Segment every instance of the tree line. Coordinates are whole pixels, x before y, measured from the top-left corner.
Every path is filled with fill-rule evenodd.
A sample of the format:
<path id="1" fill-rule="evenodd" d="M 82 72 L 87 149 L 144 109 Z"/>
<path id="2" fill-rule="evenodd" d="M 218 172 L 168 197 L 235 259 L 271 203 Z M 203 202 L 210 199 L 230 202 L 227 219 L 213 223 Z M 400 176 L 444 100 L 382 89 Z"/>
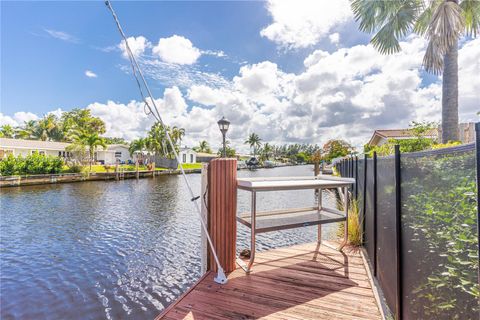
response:
<path id="1" fill-rule="evenodd" d="M 338 139 L 332 139 L 328 141 L 321 147 L 317 144 L 286 144 L 278 145 L 263 141 L 258 134 L 252 132 L 243 143 L 249 146 L 251 153 L 253 157 L 258 157 L 260 161 L 273 160 L 288 160 L 293 162 L 310 163 L 321 161 L 331 162 L 332 158 L 343 157 L 355 153 L 355 149 L 346 141 Z M 208 141 L 204 140 L 197 146 L 193 148 L 196 152 L 213 153 Z M 230 142 L 226 140 L 226 151 L 227 157 L 236 157 L 236 151 L 230 146 Z M 221 155 L 223 150 L 221 147 L 216 154 Z"/>

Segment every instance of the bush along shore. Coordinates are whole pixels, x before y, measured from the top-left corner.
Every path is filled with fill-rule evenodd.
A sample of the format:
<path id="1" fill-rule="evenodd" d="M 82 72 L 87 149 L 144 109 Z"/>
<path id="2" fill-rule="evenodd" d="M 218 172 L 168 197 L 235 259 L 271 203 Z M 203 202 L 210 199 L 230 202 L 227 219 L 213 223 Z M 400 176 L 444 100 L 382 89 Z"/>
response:
<path id="1" fill-rule="evenodd" d="M 153 171 L 151 167 L 143 166 L 138 166 L 138 173 L 135 165 L 103 165 L 83 166 L 74 163 L 66 164 L 60 157 L 41 155 L 43 154 L 34 153 L 25 157 L 20 156 L 16 157 L 10 155 L 0 163 L 0 187 L 31 185 L 57 183 L 85 181 L 108 180 L 117 180 L 137 178 L 152 177 L 162 175 L 169 175 L 180 174 L 180 169 L 172 170 L 164 168 L 155 168 Z M 183 166 L 186 173 L 199 173 L 201 170 L 201 163 L 185 164 Z"/>

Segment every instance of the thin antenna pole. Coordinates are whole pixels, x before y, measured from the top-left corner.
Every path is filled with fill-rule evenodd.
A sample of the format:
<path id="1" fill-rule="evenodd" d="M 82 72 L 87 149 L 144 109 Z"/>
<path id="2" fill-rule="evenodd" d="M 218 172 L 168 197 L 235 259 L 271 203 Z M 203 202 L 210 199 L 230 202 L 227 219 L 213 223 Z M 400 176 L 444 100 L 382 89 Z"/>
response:
<path id="1" fill-rule="evenodd" d="M 139 85 L 138 80 L 136 75 L 135 68 L 140 76 L 143 84 L 154 107 L 155 113 L 153 113 L 148 103 L 144 97 L 140 85 L 139 87 L 142 97 L 153 115 L 156 119 L 163 126 L 169 143 L 176 159 L 179 164 L 182 175 L 185 181 L 195 208 L 203 229 L 207 237 L 208 242 L 217 265 L 218 271 L 215 281 L 218 283 L 223 284 L 228 283 L 223 269 L 218 259 L 215 248 L 211 239 L 205 222 L 201 214 L 200 208 L 197 202 L 198 198 L 194 194 L 184 170 L 182 163 L 180 161 L 179 156 L 175 148 L 175 146 L 159 112 L 152 94 L 144 76 L 129 46 L 126 35 L 124 33 L 118 18 L 110 2 L 111 1 L 105 1 L 106 6 L 111 12 L 120 33 L 125 42 L 125 46 L 133 68 L 133 73 Z"/>

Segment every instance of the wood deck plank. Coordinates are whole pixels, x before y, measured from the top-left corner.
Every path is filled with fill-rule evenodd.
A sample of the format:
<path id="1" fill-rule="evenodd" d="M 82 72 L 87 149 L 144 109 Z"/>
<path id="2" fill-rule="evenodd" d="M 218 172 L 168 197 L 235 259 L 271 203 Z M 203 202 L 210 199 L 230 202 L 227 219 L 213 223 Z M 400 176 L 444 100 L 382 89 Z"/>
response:
<path id="1" fill-rule="evenodd" d="M 282 319 L 382 319 L 380 314 L 361 255 L 354 251 L 343 254 L 323 245 L 314 260 L 316 243 L 302 245 L 277 249 L 257 253 L 257 258 L 251 274 L 247 276 L 240 267 L 229 275 L 229 282 L 225 285 L 219 285 L 213 281 L 213 273 L 206 275 L 190 290 L 160 315 L 157 319 L 269 319 L 273 320 Z"/>

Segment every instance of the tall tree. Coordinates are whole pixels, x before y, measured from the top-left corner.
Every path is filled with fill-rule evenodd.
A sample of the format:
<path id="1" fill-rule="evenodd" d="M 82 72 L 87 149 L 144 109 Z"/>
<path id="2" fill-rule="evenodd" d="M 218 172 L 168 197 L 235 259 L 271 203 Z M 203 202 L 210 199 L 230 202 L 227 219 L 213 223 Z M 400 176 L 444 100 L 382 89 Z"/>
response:
<path id="1" fill-rule="evenodd" d="M 194 150 L 198 152 L 211 153 L 212 151 L 207 141 L 205 140 L 199 142 L 199 146 L 194 148 Z"/>
<path id="2" fill-rule="evenodd" d="M 134 156 L 132 155 L 137 151 L 144 151 L 142 150 L 146 149 L 146 144 L 147 138 L 140 138 L 132 141 L 129 146 L 129 152 L 130 156 Z"/>
<path id="3" fill-rule="evenodd" d="M 21 139 L 35 139 L 35 134 L 37 127 L 37 121 L 33 120 L 29 120 L 29 121 L 24 122 L 24 125 L 18 128 L 17 131 L 16 137 L 20 138 Z"/>
<path id="4" fill-rule="evenodd" d="M 71 151 L 79 153 L 83 155 L 88 152 L 90 171 L 92 166 L 97 148 L 101 147 L 105 150 L 107 146 L 104 139 L 98 133 L 80 129 L 72 132 L 70 136 L 73 142 L 70 146 L 67 147 L 68 151 Z"/>
<path id="5" fill-rule="evenodd" d="M 61 136 L 64 136 L 59 132 L 61 131 L 58 119 L 54 114 L 47 114 L 41 119 L 37 121 L 36 128 L 33 135 L 43 141 L 52 140 L 61 140 Z"/>
<path id="6" fill-rule="evenodd" d="M 391 54 L 401 51 L 399 40 L 412 31 L 424 36 L 428 39 L 428 46 L 423 61 L 423 65 L 427 71 L 437 75 L 443 73 L 442 102 L 442 143 L 459 139 L 458 124 L 458 39 L 463 34 L 475 37 L 480 30 L 480 0 L 434 0 L 430 1 L 420 0 L 377 1 L 367 0 L 352 0 L 351 5 L 356 20 L 360 22 L 360 30 L 370 33 L 375 33 L 371 41 L 372 45 L 383 54 Z"/>
<path id="7" fill-rule="evenodd" d="M 72 140 L 73 136 L 78 130 L 87 131 L 90 133 L 96 133 L 100 136 L 106 132 L 106 127 L 104 122 L 100 118 L 92 116 L 90 109 L 74 109 L 63 113 L 61 118 L 63 126 L 63 130 L 65 134 L 67 140 Z"/>
<path id="8" fill-rule="evenodd" d="M 171 138 L 176 152 L 178 153 L 180 144 L 182 139 L 185 134 L 185 129 L 176 127 L 172 127 L 164 126 L 159 123 L 155 123 L 151 128 L 148 135 L 149 140 L 148 142 L 149 148 L 156 153 L 161 154 L 167 157 L 172 158 L 174 157 L 174 153 L 172 147 L 169 142 L 167 136 L 167 130 Z"/>
<path id="9" fill-rule="evenodd" d="M 14 138 L 15 134 L 15 130 L 14 129 L 11 125 L 5 124 L 0 127 L 0 137 L 10 138 Z"/>
<path id="10" fill-rule="evenodd" d="M 257 134 L 252 132 L 248 137 L 248 138 L 244 143 L 249 145 L 252 150 L 253 148 L 253 155 L 255 158 L 256 152 L 261 146 L 261 139 Z"/>
<path id="11" fill-rule="evenodd" d="M 329 162 L 334 158 L 343 157 L 353 153 L 354 149 L 349 143 L 343 140 L 342 140 L 333 139 L 328 141 L 324 144 L 322 152 L 324 155 L 324 159 Z"/>
<path id="12" fill-rule="evenodd" d="M 270 156 L 271 156 L 274 149 L 269 143 L 265 143 L 262 149 L 261 150 L 261 156 L 263 160 L 269 160 Z"/>

